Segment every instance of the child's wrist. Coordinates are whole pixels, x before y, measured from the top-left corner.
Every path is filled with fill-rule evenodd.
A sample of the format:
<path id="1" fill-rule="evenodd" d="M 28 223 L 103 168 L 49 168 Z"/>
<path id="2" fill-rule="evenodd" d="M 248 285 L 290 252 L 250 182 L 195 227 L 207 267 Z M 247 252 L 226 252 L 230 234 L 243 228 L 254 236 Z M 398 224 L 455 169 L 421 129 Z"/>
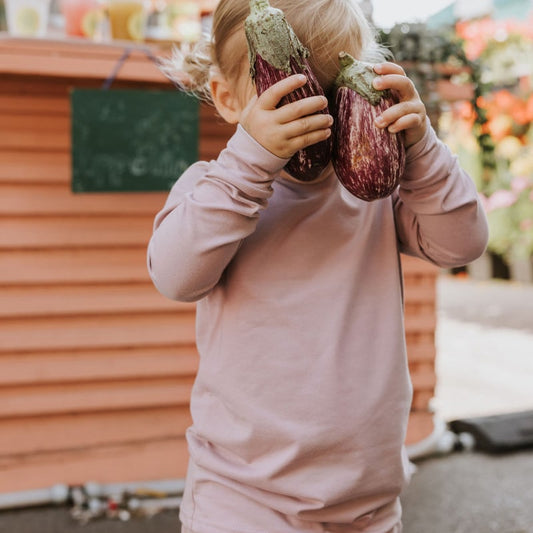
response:
<path id="1" fill-rule="evenodd" d="M 425 118 L 421 126 L 417 128 L 413 128 L 406 131 L 405 140 L 405 148 L 408 149 L 415 145 L 423 139 L 426 133 L 427 129 Z"/>
<path id="2" fill-rule="evenodd" d="M 246 154 L 252 160 L 254 164 L 257 164 L 266 171 L 270 173 L 278 173 L 285 165 L 289 158 L 285 158 L 277 155 L 267 148 L 246 129 L 242 123 L 239 123 L 235 134 L 236 138 L 235 140 L 238 144 L 241 152 Z"/>

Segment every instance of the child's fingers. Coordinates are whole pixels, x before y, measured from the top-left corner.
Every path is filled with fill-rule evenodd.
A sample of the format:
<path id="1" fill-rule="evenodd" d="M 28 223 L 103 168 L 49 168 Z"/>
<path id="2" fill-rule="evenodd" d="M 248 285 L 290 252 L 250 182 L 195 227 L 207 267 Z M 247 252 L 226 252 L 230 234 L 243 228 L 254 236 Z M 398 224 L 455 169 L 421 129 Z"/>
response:
<path id="1" fill-rule="evenodd" d="M 307 77 L 302 74 L 298 74 L 287 77 L 276 83 L 263 92 L 258 99 L 258 102 L 261 108 L 269 110 L 275 109 L 283 97 L 307 83 Z"/>
<path id="2" fill-rule="evenodd" d="M 374 71 L 378 74 L 382 75 L 389 74 L 396 74 L 404 76 L 406 75 L 405 71 L 400 65 L 390 62 L 385 62 L 374 65 Z"/>
<path id="3" fill-rule="evenodd" d="M 397 120 L 390 124 L 386 129 L 391 133 L 397 133 L 401 131 L 419 127 L 422 125 L 423 121 L 420 115 L 415 113 L 410 113 L 412 114 L 404 115 Z"/>
<path id="4" fill-rule="evenodd" d="M 422 123 L 420 115 L 412 113 L 414 114 L 405 115 L 400 118 L 388 127 L 388 131 L 391 133 L 397 133 L 401 131 L 413 128 L 420 127 Z"/>
<path id="5" fill-rule="evenodd" d="M 333 117 L 328 114 L 315 114 L 306 116 L 290 122 L 284 125 L 284 135 L 289 139 L 307 134 L 315 131 L 329 129 L 333 123 Z"/>
<path id="6" fill-rule="evenodd" d="M 404 116 L 412 114 L 423 114 L 423 106 L 420 101 L 410 100 L 411 101 L 402 102 L 386 109 L 380 116 L 376 117 L 375 122 L 376 126 L 380 128 L 386 128 Z"/>
<path id="7" fill-rule="evenodd" d="M 373 83 L 374 89 L 382 90 L 391 89 L 397 91 L 400 97 L 400 100 L 407 100 L 419 95 L 418 94 L 414 86 L 414 85 L 409 78 L 404 75 L 398 74 L 386 74 L 388 75 L 379 76 L 374 79 Z"/>
<path id="8" fill-rule="evenodd" d="M 291 122 L 305 116 L 314 114 L 326 108 L 328 104 L 327 98 L 323 96 L 312 96 L 285 105 L 276 110 L 277 119 L 282 124 Z"/>
<path id="9" fill-rule="evenodd" d="M 392 133 L 405 131 L 405 146 L 410 147 L 423 138 L 426 128 L 426 111 L 414 84 L 406 75 L 402 67 L 393 63 L 386 62 L 374 65 L 374 70 L 378 75 L 373 82 L 374 87 L 379 90 L 393 90 L 399 97 L 400 103 L 392 106 L 375 119 L 375 125 L 380 128 L 386 128 Z"/>
<path id="10" fill-rule="evenodd" d="M 331 135 L 331 131 L 328 127 L 327 129 L 322 129 L 309 132 L 291 139 L 287 143 L 287 148 L 291 153 L 295 153 L 300 150 L 304 148 L 325 140 Z"/>

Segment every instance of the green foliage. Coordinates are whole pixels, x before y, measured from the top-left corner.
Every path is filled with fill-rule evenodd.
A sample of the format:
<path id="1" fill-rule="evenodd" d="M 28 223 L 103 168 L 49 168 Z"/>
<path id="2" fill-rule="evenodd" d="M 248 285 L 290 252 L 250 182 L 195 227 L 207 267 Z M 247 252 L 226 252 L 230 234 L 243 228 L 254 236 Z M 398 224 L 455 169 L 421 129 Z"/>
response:
<path id="1" fill-rule="evenodd" d="M 432 93 L 430 87 L 441 75 L 436 66 L 448 66 L 450 70 L 454 70 L 458 72 L 456 79 L 465 83 L 471 83 L 473 87 L 473 94 L 471 102 L 475 115 L 473 130 L 477 140 L 480 150 L 479 156 L 482 169 L 483 183 L 481 187 L 488 182 L 496 167 L 496 163 L 494 154 L 495 146 L 493 140 L 484 130 L 484 126 L 487 122 L 486 112 L 479 105 L 480 98 L 491 90 L 491 84 L 483 82 L 482 65 L 479 60 L 470 60 L 465 54 L 463 42 L 455 33 L 453 28 L 444 28 L 440 30 L 429 29 L 423 24 L 401 24 L 395 26 L 388 32 L 383 31 L 379 33 L 380 42 L 391 51 L 396 61 L 403 64 L 407 74 L 414 82 L 423 100 L 431 112 L 431 106 L 439 106 L 438 96 Z"/>
<path id="2" fill-rule="evenodd" d="M 531 196 L 533 187 L 520 193 L 516 201 L 512 206 L 499 208 L 489 211 L 488 217 L 490 237 L 489 248 L 496 253 L 508 259 L 512 257 L 521 257 L 526 258 L 533 255 L 533 224 L 532 201 Z"/>
<path id="3" fill-rule="evenodd" d="M 396 61 L 401 63 L 415 84 L 430 114 L 432 106 L 440 106 L 436 95 L 432 93 L 432 88 L 439 77 L 455 71 L 452 80 L 472 84 L 473 92 L 468 113 L 458 116 L 454 114 L 450 121 L 464 120 L 464 126 L 453 129 L 459 137 L 453 141 L 453 148 L 460 158 L 462 166 L 473 176 L 477 187 L 486 204 L 490 229 L 489 249 L 507 258 L 519 256 L 526 257 L 533 255 L 533 129 L 530 116 L 533 110 L 533 44 L 527 34 L 522 35 L 516 30 L 521 24 L 507 24 L 505 33 L 491 33 L 494 24 L 489 20 L 474 23 L 477 33 L 470 33 L 463 28 L 446 28 L 436 31 L 421 24 L 402 24 L 380 34 L 381 43 L 390 49 Z M 459 33 L 470 41 L 461 40 Z M 473 135 L 476 144 L 469 142 Z"/>

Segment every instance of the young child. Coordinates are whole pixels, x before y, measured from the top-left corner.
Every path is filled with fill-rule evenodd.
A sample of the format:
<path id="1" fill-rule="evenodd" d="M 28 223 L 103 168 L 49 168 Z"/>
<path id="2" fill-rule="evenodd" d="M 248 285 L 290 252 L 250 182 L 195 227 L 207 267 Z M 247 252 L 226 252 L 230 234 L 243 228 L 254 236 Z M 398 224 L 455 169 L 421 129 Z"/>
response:
<path id="1" fill-rule="evenodd" d="M 248 0 L 222 0 L 216 9 L 209 55 L 188 57 L 176 70 L 186 69 L 199 93 L 205 86 L 219 114 L 237 130 L 216 160 L 193 164 L 175 184 L 162 211 L 157 215 L 148 251 L 148 265 L 153 282 L 163 295 L 179 301 L 197 301 L 197 345 L 201 360 L 191 398 L 192 426 L 187 432 L 190 460 L 181 514 L 184 533 L 270 533 L 339 532 L 398 533 L 402 528 L 399 495 L 408 478 L 408 463 L 403 446 L 412 393 L 405 350 L 400 252 L 423 258 L 441 267 L 464 265 L 481 255 L 487 243 L 487 225 L 474 185 L 432 130 L 415 88 L 399 66 L 378 60 L 376 88 L 396 90 L 401 100 L 376 120 L 376 127 L 406 132 L 407 165 L 399 187 L 391 197 L 369 203 L 356 199 L 341 186 L 330 164 L 314 182 L 298 182 L 282 170 L 291 154 L 330 135 L 331 115 L 313 113 L 327 105 L 321 96 L 275 108 L 282 97 L 306 82 L 297 75 L 281 81 L 257 98 L 250 77 L 243 23 L 249 12 Z M 270 2 L 282 10 L 311 55 L 311 66 L 327 93 L 338 70 L 337 53 L 343 50 L 363 59 L 380 57 L 370 30 L 354 0 L 281 0 Z"/>

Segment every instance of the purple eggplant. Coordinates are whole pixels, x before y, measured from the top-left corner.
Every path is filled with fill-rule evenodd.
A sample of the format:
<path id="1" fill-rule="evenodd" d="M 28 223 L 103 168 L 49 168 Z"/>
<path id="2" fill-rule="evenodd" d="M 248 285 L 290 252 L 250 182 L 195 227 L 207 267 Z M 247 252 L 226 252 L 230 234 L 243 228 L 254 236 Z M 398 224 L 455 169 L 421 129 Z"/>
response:
<path id="1" fill-rule="evenodd" d="M 247 39 L 250 63 L 250 72 L 256 87 L 257 94 L 260 95 L 275 83 L 293 74 L 304 74 L 309 81 L 306 85 L 292 92 L 280 101 L 279 106 L 308 97 L 319 95 L 324 96 L 324 92 L 311 69 L 308 60 L 309 52 L 302 44 L 287 21 L 282 11 L 271 6 L 267 0 L 250 0 L 250 13 L 245 22 L 245 31 Z M 294 154 L 285 167 L 287 172 L 300 181 L 313 181 L 330 162 L 332 149 L 332 139 L 330 138 L 307 147 Z M 327 107 L 319 113 L 330 113 Z"/>
<path id="2" fill-rule="evenodd" d="M 377 128 L 374 123 L 375 119 L 399 100 L 389 91 L 379 91 L 373 88 L 372 83 L 376 76 L 371 65 L 357 60 L 345 52 L 340 52 L 339 57 L 341 68 L 335 82 L 335 123 L 332 162 L 338 178 L 345 188 L 355 196 L 367 202 L 388 197 L 397 187 L 405 167 L 405 152 L 403 133 L 391 133 L 386 129 Z"/>

